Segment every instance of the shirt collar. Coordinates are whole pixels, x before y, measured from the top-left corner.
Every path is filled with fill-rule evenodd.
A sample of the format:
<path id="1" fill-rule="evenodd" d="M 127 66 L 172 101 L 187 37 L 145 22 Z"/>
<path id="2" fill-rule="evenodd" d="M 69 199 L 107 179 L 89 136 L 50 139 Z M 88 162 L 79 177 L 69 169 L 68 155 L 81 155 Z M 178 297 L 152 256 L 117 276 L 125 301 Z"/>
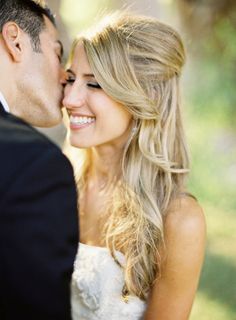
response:
<path id="1" fill-rule="evenodd" d="M 3 95 L 0 90 L 0 101 L 2 105 L 6 112 L 10 112 L 10 110 L 8 104 Z"/>

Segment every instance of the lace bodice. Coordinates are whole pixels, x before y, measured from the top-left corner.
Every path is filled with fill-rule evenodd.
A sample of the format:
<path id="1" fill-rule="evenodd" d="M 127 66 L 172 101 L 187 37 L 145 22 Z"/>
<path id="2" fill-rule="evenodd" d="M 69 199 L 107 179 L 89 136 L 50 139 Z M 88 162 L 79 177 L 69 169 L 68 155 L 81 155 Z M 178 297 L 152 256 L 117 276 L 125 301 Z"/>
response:
<path id="1" fill-rule="evenodd" d="M 129 296 L 128 302 L 124 301 L 121 294 L 124 283 L 124 278 L 123 271 L 114 260 L 107 248 L 91 246 L 83 244 L 80 244 L 74 267 L 74 271 L 72 277 L 71 295 L 72 311 L 72 316 L 73 320 L 137 320 L 141 319 L 146 306 L 145 302 L 134 296 Z M 125 258 L 123 254 L 119 252 L 116 252 L 116 257 L 123 265 L 125 262 Z"/>

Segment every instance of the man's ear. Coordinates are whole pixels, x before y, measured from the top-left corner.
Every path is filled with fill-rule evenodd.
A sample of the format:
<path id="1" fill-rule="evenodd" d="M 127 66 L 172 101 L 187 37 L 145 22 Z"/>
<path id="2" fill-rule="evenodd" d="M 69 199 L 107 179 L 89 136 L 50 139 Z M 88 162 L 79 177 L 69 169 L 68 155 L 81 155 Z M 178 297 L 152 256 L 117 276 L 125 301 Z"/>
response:
<path id="1" fill-rule="evenodd" d="M 14 22 L 9 22 L 5 23 L 2 29 L 2 37 L 5 44 L 7 50 L 11 57 L 14 62 L 20 62 L 22 58 L 22 54 L 23 44 L 24 38 L 23 33 L 19 26 Z"/>

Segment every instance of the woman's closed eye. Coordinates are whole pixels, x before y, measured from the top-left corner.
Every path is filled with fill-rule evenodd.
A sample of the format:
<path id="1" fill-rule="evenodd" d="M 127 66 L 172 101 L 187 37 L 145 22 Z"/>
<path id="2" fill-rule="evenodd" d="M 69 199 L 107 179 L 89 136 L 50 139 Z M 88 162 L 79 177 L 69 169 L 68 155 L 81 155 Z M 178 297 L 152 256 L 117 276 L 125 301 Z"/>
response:
<path id="1" fill-rule="evenodd" d="M 101 86 L 96 82 L 88 82 L 87 85 L 88 87 L 97 89 L 101 89 Z"/>
<path id="2" fill-rule="evenodd" d="M 89 82 L 87 82 L 86 85 L 87 87 L 95 89 L 101 89 L 101 87 L 97 82 L 93 81 Z M 66 81 L 66 84 L 73 84 L 76 80 L 76 78 L 72 76 L 68 76 L 65 81 Z"/>
<path id="3" fill-rule="evenodd" d="M 71 77 L 67 77 L 66 80 L 66 84 L 71 84 L 75 82 L 75 78 L 70 76 Z"/>

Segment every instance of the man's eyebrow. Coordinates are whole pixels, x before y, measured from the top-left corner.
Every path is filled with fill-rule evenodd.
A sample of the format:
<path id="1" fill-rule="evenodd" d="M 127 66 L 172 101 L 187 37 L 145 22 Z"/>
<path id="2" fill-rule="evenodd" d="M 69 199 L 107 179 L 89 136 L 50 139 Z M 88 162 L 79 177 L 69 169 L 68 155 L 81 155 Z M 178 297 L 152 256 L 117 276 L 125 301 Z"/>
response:
<path id="1" fill-rule="evenodd" d="M 63 57 L 64 51 L 63 45 L 61 41 L 60 40 L 56 40 L 56 43 L 59 44 L 60 48 L 60 53 L 61 57 Z"/>

